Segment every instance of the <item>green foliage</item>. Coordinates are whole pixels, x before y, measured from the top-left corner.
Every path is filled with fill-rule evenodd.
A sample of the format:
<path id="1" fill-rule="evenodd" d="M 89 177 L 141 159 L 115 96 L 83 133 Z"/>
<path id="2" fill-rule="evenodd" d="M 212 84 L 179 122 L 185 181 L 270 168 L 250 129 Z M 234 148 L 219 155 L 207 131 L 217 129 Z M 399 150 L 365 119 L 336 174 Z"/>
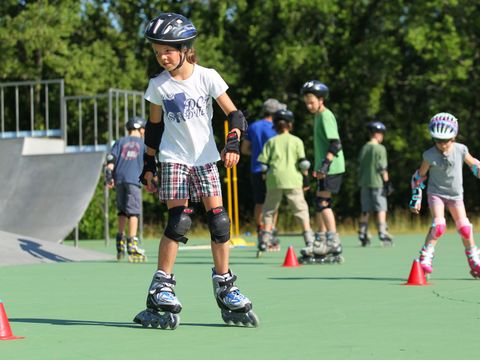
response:
<path id="1" fill-rule="evenodd" d="M 356 155 L 366 139 L 365 123 L 374 119 L 382 120 L 388 127 L 385 144 L 389 152 L 390 172 L 396 191 L 391 200 L 392 206 L 401 210 L 407 207 L 409 177 L 420 164 L 421 153 L 431 145 L 426 128 L 427 121 L 435 112 L 446 111 L 454 113 L 460 120 L 460 141 L 466 143 L 474 155 L 480 146 L 478 138 L 480 104 L 478 100 L 480 71 L 478 51 L 480 39 L 480 9 L 476 3 L 466 0 L 430 0 L 419 2 L 403 0 L 382 1 L 374 0 L 216 0 L 204 1 L 84 0 L 80 2 L 72 0 L 22 2 L 6 0 L 0 6 L 0 80 L 65 78 L 67 95 L 93 94 L 104 92 L 110 87 L 145 90 L 149 77 L 161 70 L 141 34 L 146 21 L 162 11 L 180 12 L 193 20 L 200 32 L 195 44 L 201 65 L 216 68 L 230 85 L 229 93 L 237 106 L 248 111 L 251 121 L 259 117 L 262 102 L 268 97 L 276 97 L 287 104 L 296 114 L 295 133 L 304 140 L 308 157 L 313 156 L 312 117 L 305 109 L 298 90 L 306 80 L 317 79 L 327 83 L 332 93 L 326 105 L 336 114 L 347 161 L 347 172 L 342 190 L 334 201 L 340 220 L 358 216 L 358 193 L 356 183 Z M 250 220 L 253 206 L 249 177 L 249 157 L 244 157 L 239 165 L 240 213 L 244 224 Z M 151 197 L 145 202 L 148 210 L 146 222 L 153 224 L 160 221 L 151 214 L 158 214 L 162 219 L 165 209 Z M 214 124 L 216 139 L 223 139 L 223 116 L 218 109 Z M 465 177 L 466 194 L 476 194 L 477 182 L 470 176 Z M 99 221 L 96 196 L 86 216 L 95 211 L 88 222 Z M 476 195 L 466 198 L 467 207 L 478 208 Z M 84 232 L 99 232 L 96 227 Z"/>

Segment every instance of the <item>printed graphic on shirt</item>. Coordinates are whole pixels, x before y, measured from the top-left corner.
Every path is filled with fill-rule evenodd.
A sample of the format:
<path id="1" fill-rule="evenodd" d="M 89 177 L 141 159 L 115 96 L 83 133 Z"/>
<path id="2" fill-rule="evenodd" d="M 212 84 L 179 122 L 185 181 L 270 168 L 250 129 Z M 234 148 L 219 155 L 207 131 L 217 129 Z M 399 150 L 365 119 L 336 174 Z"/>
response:
<path id="1" fill-rule="evenodd" d="M 182 121 L 186 121 L 190 119 L 195 117 L 204 116 L 207 112 L 207 106 L 208 98 L 201 96 L 196 100 L 192 98 L 186 99 L 185 93 L 176 93 L 178 94 L 171 95 L 163 99 L 164 107 L 166 114 L 166 118 L 171 121 L 176 121 L 178 124 Z"/>
<path id="2" fill-rule="evenodd" d="M 121 153 L 121 157 L 127 161 L 131 160 L 135 160 L 140 154 L 140 144 L 136 142 L 130 141 L 132 142 L 127 142 L 122 148 Z"/>

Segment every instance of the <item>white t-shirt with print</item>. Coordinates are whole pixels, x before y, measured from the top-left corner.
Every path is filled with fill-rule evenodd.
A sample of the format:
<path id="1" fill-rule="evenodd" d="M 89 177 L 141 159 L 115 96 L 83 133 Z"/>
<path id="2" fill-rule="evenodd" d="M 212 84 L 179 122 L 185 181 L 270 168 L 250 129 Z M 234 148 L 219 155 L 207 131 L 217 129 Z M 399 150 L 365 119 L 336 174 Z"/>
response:
<path id="1" fill-rule="evenodd" d="M 212 123 L 213 112 L 212 101 L 227 91 L 228 86 L 216 70 L 203 67 L 195 63 L 192 75 L 186 80 L 174 80 L 168 71 L 164 71 L 150 81 L 144 97 L 147 101 L 161 106 L 163 110 L 163 120 L 165 124 L 165 130 L 162 137 L 159 152 L 159 161 L 164 162 L 171 162 L 180 163 L 191 166 L 199 166 L 218 161 L 220 157 L 214 138 Z"/>

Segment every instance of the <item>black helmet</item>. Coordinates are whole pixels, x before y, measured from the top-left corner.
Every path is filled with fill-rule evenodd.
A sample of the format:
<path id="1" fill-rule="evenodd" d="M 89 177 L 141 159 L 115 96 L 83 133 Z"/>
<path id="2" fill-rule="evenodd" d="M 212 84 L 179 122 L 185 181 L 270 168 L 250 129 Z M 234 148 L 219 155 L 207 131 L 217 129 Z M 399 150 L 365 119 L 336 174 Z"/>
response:
<path id="1" fill-rule="evenodd" d="M 303 95 L 310 93 L 311 93 L 319 97 L 327 98 L 329 93 L 329 91 L 328 87 L 324 84 L 317 80 L 310 80 L 303 85 L 300 92 Z"/>
<path id="2" fill-rule="evenodd" d="M 367 124 L 367 129 L 372 133 L 377 133 L 375 132 L 384 133 L 386 132 L 386 127 L 382 122 L 378 121 L 372 121 Z"/>
<path id="3" fill-rule="evenodd" d="M 130 117 L 125 126 L 127 130 L 130 131 L 142 128 L 145 128 L 145 121 L 143 118 L 135 116 L 135 117 Z"/>
<path id="4" fill-rule="evenodd" d="M 288 123 L 293 123 L 294 121 L 294 115 L 292 111 L 286 109 L 282 109 L 275 112 L 272 117 L 273 119 L 274 124 L 277 125 L 279 121 L 283 120 L 287 122 Z"/>
<path id="5" fill-rule="evenodd" d="M 182 15 L 173 13 L 161 13 L 160 15 L 149 22 L 146 28 L 144 35 L 150 42 L 158 44 L 168 45 L 179 48 L 182 47 L 190 48 L 194 39 L 197 35 L 197 30 L 191 21 Z"/>

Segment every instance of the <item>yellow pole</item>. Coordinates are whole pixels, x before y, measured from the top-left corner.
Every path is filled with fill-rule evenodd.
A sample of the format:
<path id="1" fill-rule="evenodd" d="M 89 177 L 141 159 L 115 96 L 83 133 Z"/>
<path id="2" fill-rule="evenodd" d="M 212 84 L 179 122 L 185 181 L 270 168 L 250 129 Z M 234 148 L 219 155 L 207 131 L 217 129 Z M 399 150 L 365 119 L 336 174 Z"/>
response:
<path id="1" fill-rule="evenodd" d="M 236 164 L 233 168 L 233 197 L 234 207 L 235 227 L 235 234 L 233 234 L 237 237 L 239 237 L 239 214 L 238 197 L 237 176 L 237 169 Z"/>
<path id="2" fill-rule="evenodd" d="M 239 237 L 240 232 L 239 229 L 239 214 L 238 197 L 237 174 L 237 168 L 235 164 L 232 169 L 227 168 L 227 176 L 225 180 L 227 187 L 227 200 L 228 204 L 227 206 L 229 217 L 231 222 L 230 227 L 230 231 L 232 235 L 230 242 L 235 246 L 255 246 L 255 243 L 250 242 L 248 243 L 243 239 Z M 229 132 L 228 120 L 225 120 L 224 123 L 225 141 Z M 232 187 L 233 189 L 233 207 L 232 204 Z M 232 181 L 232 170 L 233 168 L 233 184 Z"/>
<path id="3" fill-rule="evenodd" d="M 227 168 L 226 174 L 227 174 L 225 181 L 227 186 L 227 209 L 229 217 L 231 221 L 230 228 L 230 232 L 233 233 L 233 221 L 232 202 L 232 198 L 231 177 L 231 169 Z M 224 120 L 224 127 L 225 141 L 228 134 L 228 120 Z"/>

